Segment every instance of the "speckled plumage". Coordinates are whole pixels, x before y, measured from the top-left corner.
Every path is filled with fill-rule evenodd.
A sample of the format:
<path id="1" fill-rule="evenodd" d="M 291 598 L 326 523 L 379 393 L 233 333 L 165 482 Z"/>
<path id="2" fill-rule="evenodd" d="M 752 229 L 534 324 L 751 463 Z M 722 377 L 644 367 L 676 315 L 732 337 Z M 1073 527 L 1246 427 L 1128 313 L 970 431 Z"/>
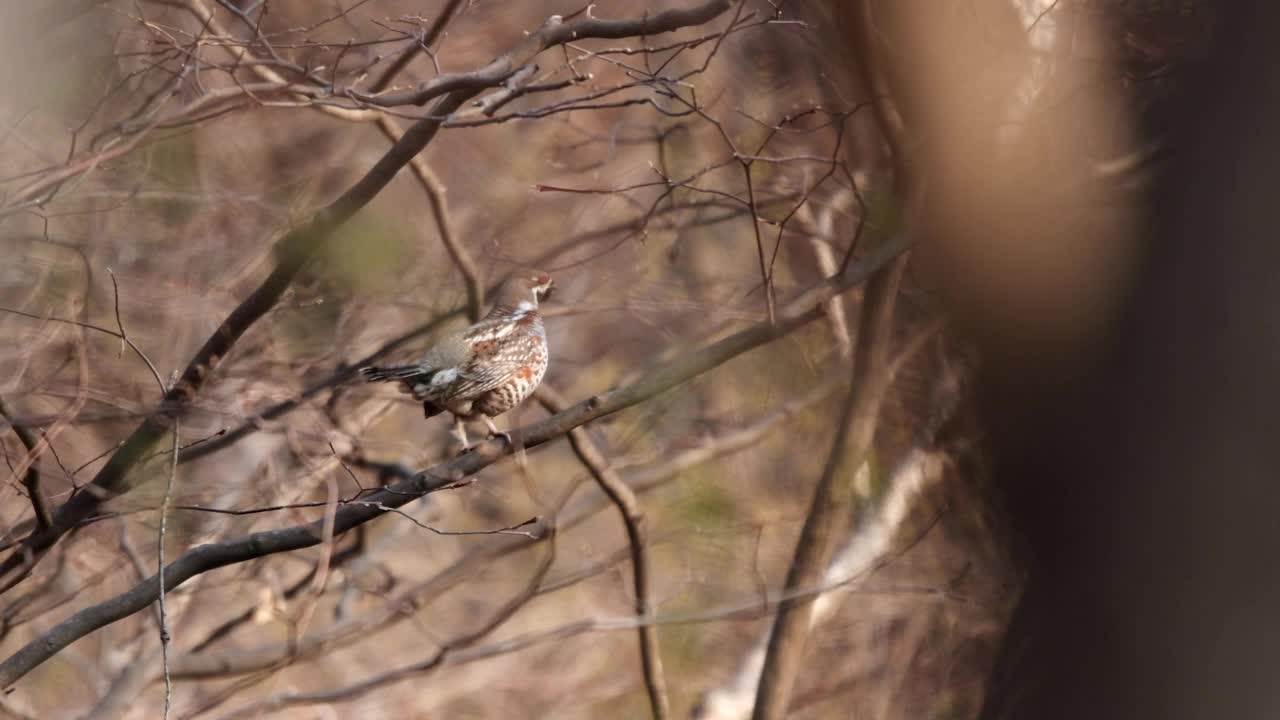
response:
<path id="1" fill-rule="evenodd" d="M 447 410 L 455 416 L 460 440 L 467 446 L 462 420 L 483 419 L 495 434 L 500 434 L 491 420 L 522 402 L 540 384 L 548 365 L 549 357 L 545 331 L 538 309 L 538 299 L 546 297 L 554 286 L 549 276 L 543 273 L 515 276 L 505 284 L 498 294 L 493 308 L 485 318 L 462 331 L 439 339 L 416 365 L 383 368 L 373 367 L 361 368 L 361 372 L 369 382 L 397 381 L 403 390 L 423 402 L 424 413 L 428 418 Z"/>

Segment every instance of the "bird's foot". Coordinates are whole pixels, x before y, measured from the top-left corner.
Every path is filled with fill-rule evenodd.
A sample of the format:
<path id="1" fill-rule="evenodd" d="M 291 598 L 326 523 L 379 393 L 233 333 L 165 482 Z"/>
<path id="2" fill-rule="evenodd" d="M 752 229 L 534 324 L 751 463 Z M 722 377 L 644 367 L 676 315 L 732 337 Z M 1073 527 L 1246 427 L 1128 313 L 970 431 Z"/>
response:
<path id="1" fill-rule="evenodd" d="M 509 433 L 501 431 L 491 431 L 489 437 L 492 439 L 500 438 L 504 440 L 508 447 L 514 447 L 514 443 Z"/>

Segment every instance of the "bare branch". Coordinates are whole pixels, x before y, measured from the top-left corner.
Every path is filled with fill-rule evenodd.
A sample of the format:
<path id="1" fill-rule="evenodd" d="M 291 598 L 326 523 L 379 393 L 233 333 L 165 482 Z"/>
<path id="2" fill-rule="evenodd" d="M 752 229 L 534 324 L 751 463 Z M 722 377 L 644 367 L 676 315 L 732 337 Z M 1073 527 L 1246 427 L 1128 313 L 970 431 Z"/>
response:
<path id="1" fill-rule="evenodd" d="M 278 301 L 305 263 L 312 257 L 323 241 L 371 200 L 435 137 L 444 119 L 485 88 L 498 85 L 548 47 L 573 40 L 659 34 L 710 21 L 730 8 L 731 0 L 710 0 L 693 8 L 665 10 L 654 15 L 625 20 L 603 20 L 587 16 L 564 23 L 556 16 L 486 67 L 473 72 L 439 76 L 413 92 L 407 102 L 421 104 L 438 97 L 427 118 L 416 121 L 366 175 L 340 197 L 276 243 L 278 263 L 272 272 L 223 322 L 191 360 L 177 383 L 166 393 L 160 409 L 142 422 L 95 476 L 87 492 L 79 493 L 54 513 L 51 527 L 30 536 L 0 564 L 0 589 L 8 590 L 25 576 L 19 569 L 31 567 L 23 559 L 41 556 L 67 532 L 96 511 L 104 501 L 130 488 L 129 472 L 167 432 L 174 418 L 179 418 L 241 336 Z M 385 95 L 370 99 L 382 104 L 392 104 Z"/>
<path id="2" fill-rule="evenodd" d="M 631 631 L 641 626 L 686 625 L 761 617 L 786 602 L 813 598 L 843 588 L 846 592 L 880 595 L 910 595 L 953 602 L 959 606 L 972 605 L 972 600 L 942 587 L 895 587 L 872 590 L 862 590 L 847 587 L 865 577 L 868 568 L 860 568 L 855 575 L 833 578 L 816 586 L 793 589 L 745 602 L 728 603 L 722 606 L 675 615 L 658 617 L 609 617 L 579 620 L 565 624 L 527 632 L 487 644 L 464 647 L 452 643 L 446 655 L 435 654 L 428 660 L 380 674 L 340 689 L 308 693 L 284 694 L 246 707 L 218 720 L 246 717 L 257 717 L 256 713 L 302 704 L 334 703 L 354 699 L 374 690 L 433 671 L 443 665 L 457 665 L 517 652 L 544 643 L 593 632 L 620 632 Z"/>
<path id="3" fill-rule="evenodd" d="M 15 422 L 15 415 L 0 398 L 0 415 L 10 426 L 26 450 L 30 459 L 24 476 L 21 480 L 26 489 L 35 516 L 37 530 L 49 527 L 51 518 L 40 488 L 40 473 L 35 461 L 38 457 L 40 441 L 28 428 Z"/>
<path id="4" fill-rule="evenodd" d="M 538 70 L 538 66 L 531 64 L 523 67 L 515 73 L 503 83 L 502 88 L 476 101 L 476 105 L 484 115 L 491 116 L 501 107 L 523 93 L 533 79 Z"/>
<path id="5" fill-rule="evenodd" d="M 832 450 L 815 492 L 786 578 L 786 588 L 811 586 L 819 580 L 829 557 L 837 520 L 833 480 L 841 466 L 861 467 L 871 447 L 883 397 L 893 378 L 888 356 L 892 335 L 892 320 L 898 288 L 907 260 L 905 255 L 891 262 L 871 279 L 864 295 L 852 368 L 851 388 Z M 779 720 L 786 715 L 802 660 L 813 610 L 812 598 L 782 601 L 773 624 L 752 715 L 754 720 Z M 909 186 L 908 170 L 911 166 L 902 120 L 892 99 L 883 92 L 886 86 L 882 73 L 871 64 L 871 1 L 862 1 L 863 21 L 857 44 L 863 52 L 860 64 L 868 85 L 878 92 L 874 106 L 880 126 L 892 149 L 895 166 L 895 184 L 908 209 L 907 225 L 920 222 L 915 215 L 924 196 Z"/>
<path id="6" fill-rule="evenodd" d="M 462 0 L 449 0 L 423 35 L 421 39 L 413 44 L 386 69 L 372 85 L 372 92 L 376 93 L 384 91 L 420 52 L 434 44 L 462 4 Z"/>
<path id="7" fill-rule="evenodd" d="M 165 584 L 165 547 L 168 513 L 172 500 L 174 484 L 176 480 L 180 439 L 180 421 L 175 417 L 173 425 L 172 457 L 161 503 L 157 535 L 157 570 L 158 584 L 162 591 L 157 594 L 159 613 L 159 634 L 164 686 L 164 694 L 163 719 L 168 719 L 171 706 L 172 690 L 169 661 L 169 646 L 171 639 L 169 629 L 168 614 L 165 600 L 167 593 L 163 591 Z"/>
<path id="8" fill-rule="evenodd" d="M 213 640 L 226 635 L 231 628 L 246 621 L 253 614 L 251 609 L 215 629 L 207 638 L 174 662 L 174 676 L 181 678 L 209 678 L 256 672 L 275 667 L 285 662 L 308 659 L 355 641 L 406 617 L 405 609 L 420 607 L 468 578 L 472 572 L 508 555 L 528 548 L 549 535 L 550 525 L 538 523 L 528 532 L 481 531 L 487 534 L 506 535 L 503 542 L 477 546 L 433 577 L 407 589 L 388 601 L 387 606 L 337 624 L 299 643 L 287 645 L 276 643 L 220 654 L 198 652 Z M 825 383 L 807 394 L 768 413 L 748 425 L 707 439 L 697 446 L 680 451 L 658 463 L 625 468 L 628 483 L 639 494 L 661 487 L 687 469 L 753 447 L 761 438 L 783 426 L 786 421 L 828 396 L 833 385 Z M 566 532 L 580 526 L 612 504 L 600 496 L 587 496 L 564 511 L 557 510 L 557 532 Z M 357 461 L 357 465 L 389 472 L 397 477 L 412 478 L 417 474 L 404 467 Z M 309 576 L 285 592 L 285 598 L 297 594 Z M 578 483 L 572 483 L 563 495 L 566 500 Z M 531 526 L 523 523 L 502 530 L 516 530 Z M 557 509 L 564 503 L 560 501 L 551 505 Z M 553 585 L 541 591 L 556 589 Z"/>
<path id="9" fill-rule="evenodd" d="M 318 249 L 322 241 L 372 199 L 435 135 L 439 128 L 439 121 L 423 120 L 414 125 L 390 151 L 358 182 L 334 202 L 314 215 L 310 221 L 283 237 L 275 246 L 280 262 L 262 284 L 227 317 L 188 364 L 179 381 L 165 393 L 161 408 L 147 418 L 112 456 L 91 482 L 89 491 L 78 494 L 56 511 L 51 528 L 33 534 L 0 565 L 0 578 L 11 577 L 3 586 L 6 590 L 14 584 L 12 574 L 25 554 L 41 555 L 64 534 L 94 512 L 106 500 L 129 488 L 128 472 L 167 431 L 173 418 L 180 417 L 237 340 L 278 301 L 302 267 Z M 436 106 L 436 114 L 448 114 L 465 102 L 467 94 L 445 96 Z"/>
<path id="10" fill-rule="evenodd" d="M 459 90 L 477 91 L 497 86 L 533 60 L 542 51 L 553 46 L 585 39 L 617 39 L 635 36 L 653 36 L 708 22 L 725 12 L 732 6 L 734 0 L 710 0 L 692 8 L 674 8 L 637 19 L 605 20 L 586 15 L 566 22 L 559 16 L 553 16 L 542 27 L 528 35 L 524 41 L 483 68 L 474 71 L 442 74 L 411 91 L 368 95 L 352 91 L 350 96 L 360 101 L 386 107 L 405 105 L 421 105 L 435 97 Z"/>
<path id="11" fill-rule="evenodd" d="M 292 706 L 321 703 L 332 703 L 354 698 L 405 678 L 431 671 L 449 660 L 461 649 L 472 645 L 497 629 L 536 596 L 555 556 L 555 546 L 553 541 L 523 588 L 505 602 L 477 628 L 448 640 L 425 661 L 374 676 L 349 686 L 330 691 L 311 694 L 293 693 L 278 695 L 247 705 L 221 717 L 220 720 L 259 717 L 265 713 Z"/>
<path id="12" fill-rule="evenodd" d="M 576 427 L 569 431 L 569 439 L 575 453 L 616 508 L 626 530 L 632 563 L 636 613 L 639 618 L 647 617 L 654 612 L 649 601 L 651 568 L 647 546 L 645 515 L 635 493 L 610 464 L 602 451 L 591 439 L 583 427 Z M 656 627 L 642 624 L 639 628 L 639 642 L 643 675 L 653 717 L 657 720 L 664 720 L 671 715 Z M 536 390 L 539 401 L 552 413 L 564 411 L 568 404 L 552 386 L 544 384 Z"/>
<path id="13" fill-rule="evenodd" d="M 645 401 L 714 368 L 732 358 L 784 336 L 824 315 L 821 305 L 832 296 L 856 286 L 906 250 L 906 239 L 901 237 L 875 249 L 841 275 L 819 284 L 780 310 L 777 322 L 758 325 L 734 334 L 707 347 L 686 353 L 667 365 L 651 370 L 634 383 L 588 398 L 547 419 L 511 432 L 519 445 L 532 448 L 563 436 L 574 427 Z M 159 593 L 158 578 L 154 576 L 124 593 L 82 610 L 35 639 L 0 664 L 0 688 L 7 687 L 76 639 L 145 608 Z M 204 572 L 272 554 L 314 546 L 320 542 L 322 529 L 316 522 L 284 529 L 258 532 L 236 540 L 195 547 L 169 565 L 166 572 L 167 591 Z M 401 481 L 370 496 L 369 501 L 397 508 L 427 493 L 454 486 L 512 451 L 503 440 L 496 439 L 477 446 L 474 452 L 419 473 L 413 480 Z M 345 506 L 335 514 L 334 531 L 339 534 L 387 512 L 371 504 Z"/>
<path id="14" fill-rule="evenodd" d="M 888 488 L 876 494 L 870 508 L 860 511 L 848 538 L 828 564 L 821 581 L 821 586 L 850 588 L 853 580 L 864 581 L 898 554 L 893 547 L 917 501 L 926 490 L 941 481 L 943 473 L 951 463 L 948 453 L 936 448 L 936 433 L 924 429 L 917 434 L 917 442 L 894 466 L 885 483 Z M 698 706 L 697 720 L 743 720 L 751 715 L 770 639 L 767 631 L 744 656 L 730 681 L 706 693 Z M 958 407 L 955 396 L 959 385 L 946 377 L 936 383 L 933 415 L 928 424 L 935 429 L 950 419 Z M 836 610 L 837 603 L 831 592 L 817 595 L 809 621 L 810 633 Z M 929 325 L 903 348 L 890 365 L 890 373 L 909 359 L 935 334 L 936 325 Z M 866 473 L 871 470 L 865 463 L 856 473 Z"/>
<path id="15" fill-rule="evenodd" d="M 900 279 L 907 259 L 903 256 L 895 259 L 872 278 L 864 295 L 849 392 L 844 405 L 833 445 L 821 477 L 816 487 L 785 583 L 786 588 L 816 586 L 829 556 L 836 526 L 839 505 L 835 498 L 836 478 L 842 467 L 861 467 L 872 443 L 882 400 L 891 380 L 887 359 L 892 333 L 892 317 Z M 784 718 L 806 643 L 813 601 L 812 596 L 783 601 L 779 606 L 763 667 L 753 715 L 758 720 Z"/>

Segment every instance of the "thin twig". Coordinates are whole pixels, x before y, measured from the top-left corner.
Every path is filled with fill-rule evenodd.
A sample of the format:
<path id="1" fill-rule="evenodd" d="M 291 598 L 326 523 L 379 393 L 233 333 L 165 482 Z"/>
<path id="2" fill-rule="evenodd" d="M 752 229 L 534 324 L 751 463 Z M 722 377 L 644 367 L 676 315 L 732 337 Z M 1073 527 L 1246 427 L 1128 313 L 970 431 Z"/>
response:
<path id="1" fill-rule="evenodd" d="M 403 69 L 425 48 L 430 48 L 436 41 L 462 4 L 462 0 L 449 0 L 445 5 L 420 40 L 416 42 L 390 65 L 383 74 L 379 76 L 372 86 L 372 92 L 377 93 L 387 89 Z"/>
<path id="2" fill-rule="evenodd" d="M 327 585 L 335 545 L 334 521 L 339 499 L 339 489 L 331 471 L 324 474 L 327 493 L 321 527 L 321 555 L 313 579 L 310 596 L 304 603 L 290 640 L 290 645 L 300 642 L 305 635 L 315 611 Z"/>
<path id="3" fill-rule="evenodd" d="M 146 364 L 162 393 L 165 391 L 166 387 L 164 382 L 155 366 L 137 345 L 122 332 L 113 331 L 95 324 L 71 319 L 49 316 L 44 316 L 0 305 L 0 312 L 8 313 L 37 320 L 62 323 L 107 334 L 118 338 L 129 346 L 140 359 Z"/>
<path id="4" fill-rule="evenodd" d="M 756 204 L 754 185 L 751 174 L 751 162 L 747 160 L 739 160 L 743 174 L 748 197 L 749 213 L 757 251 L 761 280 L 765 289 L 766 308 L 770 322 L 774 322 L 776 313 L 775 306 L 774 286 L 771 272 L 766 263 L 764 245 L 760 230 L 760 214 Z"/>
<path id="5" fill-rule="evenodd" d="M 428 673 L 444 665 L 457 665 L 517 652 L 541 644 L 593 632 L 620 632 L 631 631 L 641 626 L 687 625 L 762 617 L 785 602 L 812 598 L 852 584 L 864 577 L 867 569 L 861 569 L 856 575 L 836 579 L 813 586 L 774 593 L 757 600 L 729 603 L 716 607 L 663 617 L 647 616 L 609 617 L 579 620 L 548 628 L 530 631 L 486 644 L 465 647 L 460 643 L 450 643 L 446 651 L 436 652 L 427 660 L 378 674 L 344 687 L 307 693 L 287 693 L 253 703 L 217 720 L 229 720 L 259 716 L 263 713 L 300 705 L 329 704 L 352 700 L 375 690 Z M 974 604 L 972 600 L 945 587 L 916 587 L 909 586 L 867 590 L 848 590 L 867 595 L 909 595 L 952 602 L 961 607 Z"/>
<path id="6" fill-rule="evenodd" d="M 165 597 L 167 593 L 165 589 L 165 544 L 168 512 L 172 497 L 173 486 L 175 482 L 178 462 L 178 450 L 180 442 L 180 421 L 176 416 L 173 420 L 173 450 L 170 467 L 170 472 L 167 477 L 160 512 L 157 544 L 158 556 L 157 574 L 160 591 L 158 593 L 161 653 L 165 693 L 164 702 L 163 719 L 168 720 L 171 704 L 172 688 L 169 663 L 169 649 L 170 637 Z"/>

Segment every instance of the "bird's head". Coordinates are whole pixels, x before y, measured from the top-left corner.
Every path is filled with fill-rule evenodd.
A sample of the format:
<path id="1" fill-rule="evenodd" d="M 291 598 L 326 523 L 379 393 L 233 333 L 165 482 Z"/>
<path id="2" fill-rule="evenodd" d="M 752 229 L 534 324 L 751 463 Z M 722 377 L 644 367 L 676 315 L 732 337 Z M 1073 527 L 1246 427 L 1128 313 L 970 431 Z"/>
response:
<path id="1" fill-rule="evenodd" d="M 524 307 L 536 308 L 540 302 L 547 299 L 555 288 L 554 280 L 547 273 L 538 271 L 529 271 L 517 274 L 508 279 L 504 284 L 497 300 L 498 305 L 517 308 Z"/>

